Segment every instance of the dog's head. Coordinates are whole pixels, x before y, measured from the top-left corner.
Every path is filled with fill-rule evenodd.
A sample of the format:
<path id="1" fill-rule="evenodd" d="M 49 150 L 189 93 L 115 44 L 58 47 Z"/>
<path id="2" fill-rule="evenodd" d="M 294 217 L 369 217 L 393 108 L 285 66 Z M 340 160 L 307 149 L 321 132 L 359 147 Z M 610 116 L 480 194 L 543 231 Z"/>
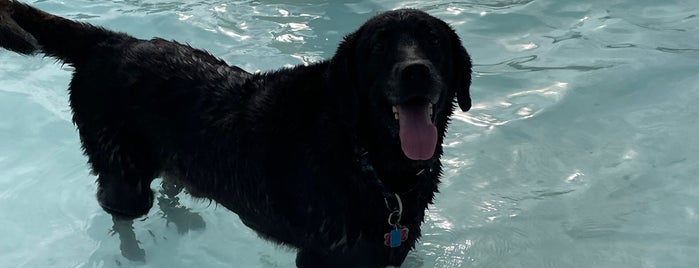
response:
<path id="1" fill-rule="evenodd" d="M 449 116 L 453 111 L 453 101 L 456 96 L 459 107 L 464 111 L 469 110 L 471 105 L 469 90 L 471 79 L 471 61 L 459 38 L 450 26 L 444 22 L 421 11 L 408 9 L 386 12 L 371 18 L 355 32 L 346 37 L 331 62 L 331 76 L 342 77 L 343 85 L 337 85 L 336 90 L 341 90 L 342 112 L 356 122 L 360 128 L 365 128 L 378 138 L 389 139 L 381 142 L 398 141 L 405 156 L 413 160 L 427 160 L 433 157 L 436 147 L 441 143 Z"/>

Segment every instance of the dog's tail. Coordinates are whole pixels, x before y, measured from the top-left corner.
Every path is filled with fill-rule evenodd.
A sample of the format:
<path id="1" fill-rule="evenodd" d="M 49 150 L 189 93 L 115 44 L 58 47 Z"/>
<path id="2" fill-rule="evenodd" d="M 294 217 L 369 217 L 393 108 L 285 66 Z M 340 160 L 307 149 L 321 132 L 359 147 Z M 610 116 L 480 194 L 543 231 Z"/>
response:
<path id="1" fill-rule="evenodd" d="M 89 56 L 86 52 L 96 45 L 114 39 L 122 39 L 128 36 L 113 32 L 87 24 L 73 21 L 47 13 L 14 0 L 0 0 L 0 46 L 13 51 L 24 54 L 33 54 L 41 52 L 59 59 L 67 63 L 77 63 Z"/>

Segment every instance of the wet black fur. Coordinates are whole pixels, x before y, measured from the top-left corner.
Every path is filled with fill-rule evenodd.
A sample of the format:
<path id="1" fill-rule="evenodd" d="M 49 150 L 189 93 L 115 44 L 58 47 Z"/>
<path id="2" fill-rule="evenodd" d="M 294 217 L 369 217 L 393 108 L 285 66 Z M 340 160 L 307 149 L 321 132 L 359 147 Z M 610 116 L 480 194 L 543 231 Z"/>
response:
<path id="1" fill-rule="evenodd" d="M 442 142 L 456 97 L 462 110 L 470 109 L 471 61 L 455 32 L 444 22 L 418 10 L 396 10 L 377 15 L 347 37 L 331 60 L 258 74 L 251 74 L 202 51 L 174 42 L 160 39 L 144 40 L 54 16 L 14 1 L 0 0 L 0 46 L 24 54 L 45 53 L 75 67 L 70 87 L 70 103 L 85 153 L 98 180 L 98 200 L 106 211 L 119 218 L 134 218 L 147 214 L 154 198 L 149 183 L 158 176 L 181 185 L 194 197 L 211 199 L 238 214 L 244 223 L 267 239 L 299 249 L 297 264 L 303 267 L 375 267 L 401 264 L 419 237 L 427 206 L 434 199 L 441 171 Z M 391 111 L 392 105 L 423 95 L 436 96 L 434 121 L 440 133 L 434 159 L 414 162 L 403 155 L 397 134 L 398 124 Z M 400 195 L 404 206 L 402 224 L 410 228 L 410 236 L 403 246 L 392 249 L 383 244 L 383 235 L 391 229 L 387 222 L 388 212 L 378 183 L 360 169 L 355 151 L 359 148 L 367 149 L 371 163 L 387 189 Z M 399 65 L 412 60 L 423 65 L 417 78 L 407 78 Z M 428 172 L 416 175 L 423 168 Z"/>

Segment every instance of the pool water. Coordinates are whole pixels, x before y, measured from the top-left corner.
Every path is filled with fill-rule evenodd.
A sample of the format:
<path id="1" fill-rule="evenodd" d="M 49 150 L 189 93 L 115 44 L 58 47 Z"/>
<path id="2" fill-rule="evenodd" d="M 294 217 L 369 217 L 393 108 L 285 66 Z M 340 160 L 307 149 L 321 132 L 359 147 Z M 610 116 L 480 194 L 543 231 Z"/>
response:
<path id="1" fill-rule="evenodd" d="M 331 56 L 341 38 L 377 12 L 405 7 L 419 8 L 449 22 L 462 38 L 475 63 L 472 91 L 474 106 L 470 112 L 454 114 L 443 159 L 446 169 L 436 203 L 430 207 L 424 227 L 424 236 L 402 267 L 699 267 L 699 121 L 699 1 L 603 0 L 396 1 L 264 0 L 253 1 L 75 0 L 67 1 L 35 1 L 31 4 L 55 14 L 147 38 L 157 36 L 190 43 L 249 71 L 266 70 L 318 61 Z M 100 209 L 94 197 L 96 179 L 90 175 L 68 107 L 66 90 L 72 69 L 49 58 L 20 56 L 0 49 L 0 267 L 293 267 L 294 251 L 261 240 L 232 213 L 214 203 L 193 200 L 183 193 L 180 202 L 202 217 L 206 227 L 186 232 L 178 229 L 156 205 L 146 217 L 135 222 L 135 234 L 146 254 L 146 262 L 132 262 L 121 256 L 118 237 L 113 233 L 111 217 Z"/>

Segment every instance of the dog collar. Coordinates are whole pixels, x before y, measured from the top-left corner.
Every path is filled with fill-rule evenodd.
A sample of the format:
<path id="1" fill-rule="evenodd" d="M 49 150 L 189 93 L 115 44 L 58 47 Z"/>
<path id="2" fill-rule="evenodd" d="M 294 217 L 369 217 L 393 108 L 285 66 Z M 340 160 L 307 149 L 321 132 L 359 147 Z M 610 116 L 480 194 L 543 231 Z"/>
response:
<path id="1" fill-rule="evenodd" d="M 399 194 L 388 190 L 379 177 L 369 160 L 368 152 L 364 149 L 360 147 L 356 147 L 355 152 L 357 155 L 357 160 L 361 168 L 362 172 L 366 173 L 375 183 L 381 191 L 385 205 L 389 212 L 387 219 L 388 225 L 392 228 L 389 232 L 384 234 L 384 244 L 392 248 L 400 247 L 401 243 L 407 240 L 409 233 L 409 229 L 400 223 L 403 210 L 403 205 Z M 416 176 L 420 176 L 431 171 L 431 168 L 427 167 L 417 172 Z"/>

